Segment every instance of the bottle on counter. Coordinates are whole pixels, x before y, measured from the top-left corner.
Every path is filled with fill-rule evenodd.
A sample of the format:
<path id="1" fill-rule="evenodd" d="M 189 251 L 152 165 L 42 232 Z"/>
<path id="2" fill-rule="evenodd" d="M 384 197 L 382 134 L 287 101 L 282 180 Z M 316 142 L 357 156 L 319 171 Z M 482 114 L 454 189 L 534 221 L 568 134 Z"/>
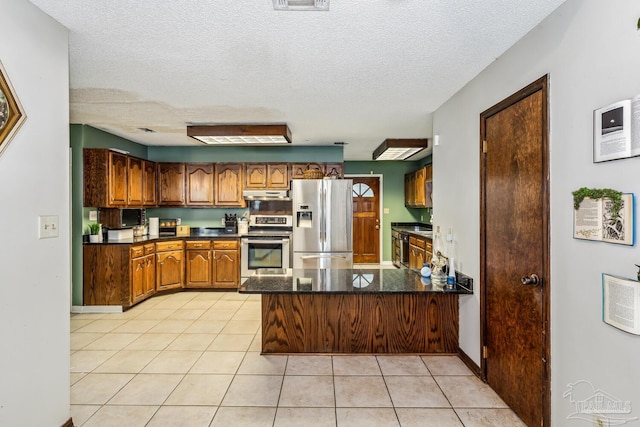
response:
<path id="1" fill-rule="evenodd" d="M 447 276 L 446 282 L 448 288 L 453 288 L 456 282 L 455 271 L 454 259 L 451 255 L 449 258 L 449 262 Z"/>
<path id="2" fill-rule="evenodd" d="M 446 275 L 445 271 L 447 264 L 447 260 L 443 253 L 443 246 L 440 234 L 440 228 L 438 225 L 435 232 L 433 236 L 433 253 L 431 267 L 431 277 L 432 283 L 441 285 L 446 283 Z"/>

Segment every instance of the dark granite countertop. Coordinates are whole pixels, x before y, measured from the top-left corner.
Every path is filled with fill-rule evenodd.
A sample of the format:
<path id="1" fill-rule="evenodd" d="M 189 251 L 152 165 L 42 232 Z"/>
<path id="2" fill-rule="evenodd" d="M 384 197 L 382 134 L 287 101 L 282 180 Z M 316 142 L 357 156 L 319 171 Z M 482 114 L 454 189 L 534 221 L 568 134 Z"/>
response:
<path id="1" fill-rule="evenodd" d="M 171 240 L 208 240 L 225 238 L 228 239 L 236 239 L 241 237 L 241 235 L 236 233 L 228 233 L 224 232 L 224 228 L 216 228 L 192 227 L 190 236 L 185 236 L 165 235 L 155 236 L 147 235 L 128 239 L 110 240 L 105 239 L 103 242 L 95 243 L 83 242 L 87 245 L 114 244 L 134 244 L 152 242 Z"/>
<path id="2" fill-rule="evenodd" d="M 418 235 L 423 237 L 432 238 L 433 235 L 432 226 L 431 224 L 427 224 L 415 222 L 414 223 L 398 222 L 391 222 L 391 228 L 392 230 L 410 234 Z"/>
<path id="3" fill-rule="evenodd" d="M 409 269 L 365 268 L 354 268 L 352 269 L 286 269 L 286 275 L 254 275 L 248 278 L 239 288 L 239 293 L 254 293 L 258 294 L 273 293 L 340 293 L 344 294 L 367 293 L 423 293 L 427 292 L 438 293 L 473 294 L 473 283 L 472 278 L 459 274 L 459 282 L 451 289 L 446 289 L 441 286 L 434 286 L 428 278 L 423 278 L 417 271 Z"/>

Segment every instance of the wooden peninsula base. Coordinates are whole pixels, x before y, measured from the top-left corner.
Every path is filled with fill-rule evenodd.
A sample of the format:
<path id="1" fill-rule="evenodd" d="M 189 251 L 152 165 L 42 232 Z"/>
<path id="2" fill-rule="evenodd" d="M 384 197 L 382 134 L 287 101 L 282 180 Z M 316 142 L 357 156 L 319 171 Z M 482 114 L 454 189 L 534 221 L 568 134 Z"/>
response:
<path id="1" fill-rule="evenodd" d="M 295 293 L 262 293 L 262 354 L 314 353 L 381 353 L 411 353 L 415 354 L 430 353 L 458 353 L 458 295 L 439 292 L 407 293 L 333 293 L 329 292 Z"/>

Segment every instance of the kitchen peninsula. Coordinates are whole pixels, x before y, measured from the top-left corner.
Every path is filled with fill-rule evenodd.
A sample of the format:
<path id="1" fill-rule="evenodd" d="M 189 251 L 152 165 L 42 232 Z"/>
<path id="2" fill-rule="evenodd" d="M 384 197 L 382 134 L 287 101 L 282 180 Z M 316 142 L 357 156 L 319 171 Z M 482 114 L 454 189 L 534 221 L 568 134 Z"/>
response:
<path id="1" fill-rule="evenodd" d="M 355 268 L 351 269 L 297 269 L 253 275 L 239 287 L 239 293 L 262 294 L 262 354 L 316 353 L 414 353 L 458 353 L 458 296 L 473 293 L 472 278 L 457 273 L 458 283 L 450 291 L 434 285 L 416 271 L 410 269 Z"/>

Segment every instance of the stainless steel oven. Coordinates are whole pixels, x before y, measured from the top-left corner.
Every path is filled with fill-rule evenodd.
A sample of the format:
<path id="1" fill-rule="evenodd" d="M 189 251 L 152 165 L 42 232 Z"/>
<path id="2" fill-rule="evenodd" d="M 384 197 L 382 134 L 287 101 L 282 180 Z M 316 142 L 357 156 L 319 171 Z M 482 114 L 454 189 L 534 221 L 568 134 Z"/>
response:
<path id="1" fill-rule="evenodd" d="M 263 268 L 284 269 L 290 268 L 290 237 L 286 236 L 254 235 L 249 235 L 241 238 L 241 277 L 250 277 L 255 270 Z"/>

